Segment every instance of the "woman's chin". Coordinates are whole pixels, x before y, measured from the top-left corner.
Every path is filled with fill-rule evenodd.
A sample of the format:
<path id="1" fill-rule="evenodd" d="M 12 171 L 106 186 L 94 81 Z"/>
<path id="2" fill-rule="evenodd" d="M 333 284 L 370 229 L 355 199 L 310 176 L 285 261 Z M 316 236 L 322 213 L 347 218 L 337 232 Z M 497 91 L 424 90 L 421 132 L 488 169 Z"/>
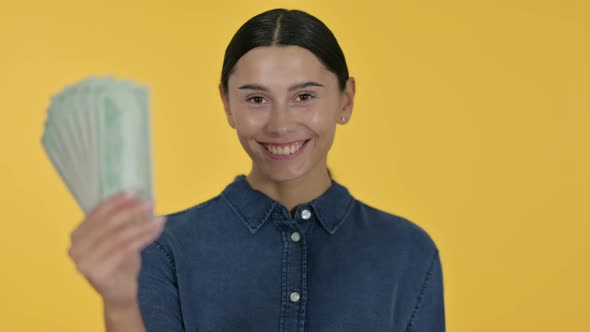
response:
<path id="1" fill-rule="evenodd" d="M 279 183 L 293 181 L 302 178 L 303 174 L 299 172 L 292 172 L 288 170 L 276 170 L 278 171 L 273 171 L 265 172 L 264 177 L 270 181 Z"/>
<path id="2" fill-rule="evenodd" d="M 251 174 L 252 177 L 257 178 L 263 181 L 267 181 L 279 183 L 283 182 L 287 182 L 297 180 L 304 178 L 307 173 L 304 169 L 296 169 L 289 167 L 277 167 L 274 165 L 272 165 L 276 167 L 268 167 L 271 165 L 267 165 L 260 167 L 256 167 Z"/>

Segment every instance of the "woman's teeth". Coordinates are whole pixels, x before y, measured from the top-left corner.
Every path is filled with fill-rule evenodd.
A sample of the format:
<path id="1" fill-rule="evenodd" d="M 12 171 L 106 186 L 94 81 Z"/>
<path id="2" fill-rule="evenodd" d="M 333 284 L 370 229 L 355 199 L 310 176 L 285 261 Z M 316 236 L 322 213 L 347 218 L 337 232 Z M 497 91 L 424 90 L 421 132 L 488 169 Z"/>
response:
<path id="1" fill-rule="evenodd" d="M 301 148 L 303 144 L 302 142 L 300 142 L 290 145 L 278 145 L 264 144 L 264 147 L 270 152 L 275 155 L 288 155 L 296 153 Z"/>

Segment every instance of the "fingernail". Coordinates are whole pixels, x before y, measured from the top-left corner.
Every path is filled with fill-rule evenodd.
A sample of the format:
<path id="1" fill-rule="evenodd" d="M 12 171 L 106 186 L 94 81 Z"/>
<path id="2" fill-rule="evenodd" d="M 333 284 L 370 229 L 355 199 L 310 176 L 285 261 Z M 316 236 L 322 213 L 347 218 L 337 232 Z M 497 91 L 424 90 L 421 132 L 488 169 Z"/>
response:
<path id="1" fill-rule="evenodd" d="M 124 197 L 128 198 L 132 198 L 135 197 L 136 193 L 136 190 L 131 188 L 132 189 L 128 189 L 124 190 Z"/>

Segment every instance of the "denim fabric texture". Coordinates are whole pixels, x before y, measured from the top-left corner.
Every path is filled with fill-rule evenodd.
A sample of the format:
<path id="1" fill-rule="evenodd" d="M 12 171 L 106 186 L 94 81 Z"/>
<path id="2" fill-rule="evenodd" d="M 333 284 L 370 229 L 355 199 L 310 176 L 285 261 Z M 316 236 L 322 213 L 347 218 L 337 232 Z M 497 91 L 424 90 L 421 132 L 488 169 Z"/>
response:
<path id="1" fill-rule="evenodd" d="M 143 250 L 138 297 L 142 315 L 148 332 L 212 331 L 245 332 L 345 332 L 360 331 L 375 332 L 388 331 L 445 332 L 445 316 L 442 268 L 438 250 L 431 238 L 424 230 L 409 220 L 371 207 L 355 199 L 345 187 L 334 181 L 329 189 L 315 200 L 298 206 L 293 217 L 286 207 L 249 185 L 244 176 L 240 175 L 218 196 L 204 203 L 170 215 L 163 231 L 159 238 Z"/>

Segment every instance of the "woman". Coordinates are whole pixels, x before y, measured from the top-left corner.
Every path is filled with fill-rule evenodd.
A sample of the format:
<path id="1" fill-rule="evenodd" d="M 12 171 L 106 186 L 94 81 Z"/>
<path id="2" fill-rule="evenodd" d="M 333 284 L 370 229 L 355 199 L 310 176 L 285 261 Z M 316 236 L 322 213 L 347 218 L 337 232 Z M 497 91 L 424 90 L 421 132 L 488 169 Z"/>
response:
<path id="1" fill-rule="evenodd" d="M 355 93 L 355 80 L 349 76 L 345 58 L 333 34 L 321 21 L 302 11 L 276 9 L 254 16 L 238 30 L 226 50 L 219 89 L 229 124 L 235 129 L 241 144 L 252 160 L 251 172 L 246 176 L 239 176 L 218 196 L 197 206 L 160 218 L 152 217 L 152 202 L 142 202 L 128 193 L 120 193 L 106 200 L 93 211 L 73 233 L 70 253 L 80 270 L 103 297 L 107 331 L 441 331 L 445 330 L 442 272 L 437 248 L 426 232 L 408 220 L 370 207 L 353 198 L 345 187 L 330 178 L 326 163 L 337 125 L 350 121 Z M 133 223 L 137 218 L 149 218 L 155 222 Z"/>

